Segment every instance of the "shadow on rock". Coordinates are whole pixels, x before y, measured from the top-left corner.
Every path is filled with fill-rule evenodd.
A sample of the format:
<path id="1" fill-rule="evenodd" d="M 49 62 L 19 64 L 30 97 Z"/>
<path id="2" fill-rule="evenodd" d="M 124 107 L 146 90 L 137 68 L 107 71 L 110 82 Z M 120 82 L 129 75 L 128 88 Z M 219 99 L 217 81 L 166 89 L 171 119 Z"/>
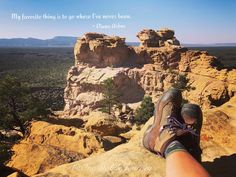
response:
<path id="1" fill-rule="evenodd" d="M 232 154 L 234 155 L 227 156 L 223 156 L 219 158 L 214 159 L 214 161 L 212 162 L 204 162 L 203 165 L 207 170 L 210 174 L 211 176 L 216 177 L 231 177 L 235 176 L 235 170 L 236 158 L 236 154 Z"/>
<path id="2" fill-rule="evenodd" d="M 28 176 L 16 169 L 9 167 L 6 166 L 2 164 L 0 164 L 0 177 L 5 177 L 12 174 L 13 173 L 18 172 L 18 175 L 20 175 L 20 177 L 28 177 Z"/>
<path id="3" fill-rule="evenodd" d="M 77 128 L 81 128 L 81 127 L 84 123 L 85 122 L 81 119 L 77 118 L 70 119 L 72 118 L 49 118 L 45 120 L 47 122 L 52 124 L 61 125 L 69 127 L 72 126 Z"/>
<path id="4" fill-rule="evenodd" d="M 105 136 L 102 138 L 103 146 L 105 151 L 108 151 L 112 149 L 121 144 L 126 143 L 126 139 L 122 137 L 118 136 Z"/>

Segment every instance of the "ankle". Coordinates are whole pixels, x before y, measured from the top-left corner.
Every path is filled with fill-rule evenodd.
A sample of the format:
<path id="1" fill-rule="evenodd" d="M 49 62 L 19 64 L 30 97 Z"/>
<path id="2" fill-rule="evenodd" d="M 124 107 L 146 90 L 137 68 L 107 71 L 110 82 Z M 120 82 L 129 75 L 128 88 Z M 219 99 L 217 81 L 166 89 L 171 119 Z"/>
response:
<path id="1" fill-rule="evenodd" d="M 167 158 L 167 156 L 168 156 L 173 153 L 179 151 L 183 151 L 187 152 L 187 150 L 185 148 L 179 141 L 175 140 L 173 141 L 167 146 L 165 151 L 164 153 L 164 157 Z"/>

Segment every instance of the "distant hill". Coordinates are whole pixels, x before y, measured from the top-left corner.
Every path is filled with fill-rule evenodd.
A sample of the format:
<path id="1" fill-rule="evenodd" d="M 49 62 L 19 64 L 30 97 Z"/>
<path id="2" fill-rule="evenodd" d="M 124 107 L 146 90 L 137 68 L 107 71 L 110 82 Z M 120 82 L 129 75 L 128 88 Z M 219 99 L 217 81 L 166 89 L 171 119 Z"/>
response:
<path id="1" fill-rule="evenodd" d="M 207 44 L 186 44 L 184 43 L 180 45 L 183 45 L 181 46 L 188 47 L 236 47 L 236 43 L 223 43 Z M 138 46 L 141 44 L 138 42 L 126 42 L 127 45 L 132 46 Z"/>
<path id="2" fill-rule="evenodd" d="M 205 44 L 183 44 L 185 43 L 181 44 L 182 46 L 189 47 L 236 47 L 236 43 L 219 43 Z"/>
<path id="3" fill-rule="evenodd" d="M 43 40 L 44 39 L 30 38 L 19 38 L 5 39 L 1 39 L 0 37 L 0 47 L 73 47 L 77 39 L 77 37 L 67 36 L 57 36 L 51 39 L 47 39 Z M 225 43 L 205 44 L 191 44 L 183 43 L 182 46 L 189 47 L 225 47 L 236 46 L 236 43 Z M 126 42 L 127 45 L 134 46 L 139 46 L 140 43 L 138 42 Z"/>
<path id="4" fill-rule="evenodd" d="M 61 36 L 57 36 L 51 39 L 41 40 L 43 39 L 29 38 L 20 38 L 4 39 L 0 39 L 0 47 L 73 47 L 77 39 L 77 37 Z"/>

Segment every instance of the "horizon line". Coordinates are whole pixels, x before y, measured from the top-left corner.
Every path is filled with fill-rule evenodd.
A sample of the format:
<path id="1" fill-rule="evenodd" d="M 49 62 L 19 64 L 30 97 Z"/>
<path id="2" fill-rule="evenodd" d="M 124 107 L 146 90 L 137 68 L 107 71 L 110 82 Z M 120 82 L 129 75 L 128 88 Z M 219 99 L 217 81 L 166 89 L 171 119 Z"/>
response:
<path id="1" fill-rule="evenodd" d="M 9 37 L 5 38 L 0 37 L 0 40 L 5 40 L 20 39 L 26 39 L 24 40 L 30 39 L 45 40 L 49 40 L 53 39 L 57 37 L 65 37 L 78 38 L 81 36 L 75 37 L 77 36 L 64 35 L 66 36 L 62 35 L 57 35 L 59 36 L 54 36 L 50 38 L 45 38 L 29 37 Z M 180 42 L 181 44 L 194 45 L 211 45 L 226 44 L 236 44 L 236 40 L 235 42 L 221 42 L 207 43 L 203 43 L 195 42 L 197 43 L 189 42 Z M 138 41 L 127 41 L 125 42 L 134 43 L 141 43 Z"/>

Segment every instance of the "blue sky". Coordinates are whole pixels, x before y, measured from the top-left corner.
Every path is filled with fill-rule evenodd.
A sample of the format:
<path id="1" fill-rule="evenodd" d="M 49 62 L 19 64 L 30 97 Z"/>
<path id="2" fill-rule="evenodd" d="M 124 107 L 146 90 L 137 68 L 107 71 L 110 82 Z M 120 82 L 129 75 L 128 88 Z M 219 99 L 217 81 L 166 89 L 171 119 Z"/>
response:
<path id="1" fill-rule="evenodd" d="M 127 41 L 137 41 L 136 36 L 137 32 L 145 28 L 158 29 L 158 28 L 167 27 L 175 30 L 177 38 L 183 43 L 209 43 L 236 42 L 236 0 L 112 0 L 26 0 L 0 0 L 0 38 L 27 37 L 32 37 L 44 39 L 56 36 L 80 36 L 86 32 L 100 32 L 112 35 L 117 35 L 126 37 Z M 12 20 L 12 13 L 16 13 L 19 15 L 31 16 L 36 14 L 40 15 L 44 14 L 51 15 L 64 15 L 68 16 L 73 15 L 90 15 L 94 13 L 98 15 L 117 15 L 118 13 L 124 15 L 128 15 L 132 18 L 124 20 L 119 19 L 107 20 L 101 19 L 79 20 L 80 19 L 68 20 Z M 106 29 L 96 28 L 97 24 L 106 25 L 119 24 L 125 26 L 124 28 Z"/>

